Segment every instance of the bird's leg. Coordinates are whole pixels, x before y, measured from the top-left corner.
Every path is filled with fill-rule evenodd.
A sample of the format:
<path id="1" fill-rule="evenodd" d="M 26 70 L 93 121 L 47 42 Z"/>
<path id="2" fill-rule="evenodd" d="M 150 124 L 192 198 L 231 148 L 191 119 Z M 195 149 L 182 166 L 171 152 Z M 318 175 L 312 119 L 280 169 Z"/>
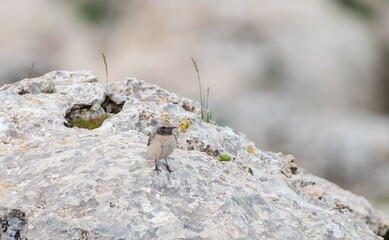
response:
<path id="1" fill-rule="evenodd" d="M 170 173 L 174 172 L 170 169 L 170 168 L 168 164 L 166 157 L 165 160 L 166 163 L 164 163 L 165 166 L 167 171 Z"/>
<path id="2" fill-rule="evenodd" d="M 158 167 L 157 163 L 157 159 L 155 159 L 155 169 L 152 171 L 156 171 L 159 176 L 159 172 L 161 172 L 161 171 Z"/>

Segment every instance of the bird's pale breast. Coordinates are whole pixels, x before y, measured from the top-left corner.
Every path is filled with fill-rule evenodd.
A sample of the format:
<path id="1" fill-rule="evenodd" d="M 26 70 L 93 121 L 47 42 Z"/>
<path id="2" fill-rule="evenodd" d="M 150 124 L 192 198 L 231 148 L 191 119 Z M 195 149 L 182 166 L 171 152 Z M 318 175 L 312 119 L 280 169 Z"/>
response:
<path id="1" fill-rule="evenodd" d="M 157 134 L 153 139 L 148 147 L 147 152 L 150 158 L 159 160 L 165 158 L 171 154 L 174 150 L 176 146 L 176 140 L 174 136 L 172 135 L 159 135 Z"/>

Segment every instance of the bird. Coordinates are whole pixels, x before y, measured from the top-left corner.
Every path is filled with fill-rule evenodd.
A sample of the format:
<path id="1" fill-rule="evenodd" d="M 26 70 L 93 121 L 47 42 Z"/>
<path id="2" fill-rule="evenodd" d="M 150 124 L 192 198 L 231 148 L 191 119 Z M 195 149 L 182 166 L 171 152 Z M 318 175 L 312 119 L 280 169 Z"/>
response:
<path id="1" fill-rule="evenodd" d="M 172 126 L 169 122 L 164 121 L 158 125 L 155 132 L 150 134 L 147 145 L 147 153 L 149 157 L 155 160 L 155 169 L 152 171 L 156 171 L 158 175 L 161 171 L 158 167 L 157 161 L 165 158 L 165 164 L 166 169 L 169 173 L 173 173 L 169 166 L 166 158 L 171 154 L 172 154 L 175 148 L 177 143 L 177 139 L 174 133 L 173 134 L 173 129 L 178 128 Z"/>

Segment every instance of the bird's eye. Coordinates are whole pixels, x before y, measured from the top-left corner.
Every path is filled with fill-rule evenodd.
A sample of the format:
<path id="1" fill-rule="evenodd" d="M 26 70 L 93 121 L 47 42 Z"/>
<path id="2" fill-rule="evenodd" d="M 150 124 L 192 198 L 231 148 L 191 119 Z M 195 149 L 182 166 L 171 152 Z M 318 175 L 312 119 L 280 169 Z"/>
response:
<path id="1" fill-rule="evenodd" d="M 164 126 L 162 126 L 162 129 L 166 129 L 166 127 Z"/>

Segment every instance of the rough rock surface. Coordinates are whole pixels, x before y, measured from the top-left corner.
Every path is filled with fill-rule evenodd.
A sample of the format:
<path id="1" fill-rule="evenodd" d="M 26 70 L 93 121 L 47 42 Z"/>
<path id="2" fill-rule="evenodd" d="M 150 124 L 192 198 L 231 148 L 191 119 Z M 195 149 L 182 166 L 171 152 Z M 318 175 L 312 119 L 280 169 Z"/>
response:
<path id="1" fill-rule="evenodd" d="M 233 239 L 377 239 L 381 236 L 389 238 L 389 221 L 387 216 L 373 209 L 369 202 L 325 180 L 309 174 L 295 164 L 292 156 L 260 151 L 243 135 L 229 128 L 203 122 L 199 118 L 199 104 L 139 80 L 131 79 L 113 84 L 107 89 L 97 81 L 97 77 L 86 71 L 70 72 L 60 71 L 47 74 L 40 78 L 28 79 L 0 88 L 0 235 L 1 239 Z M 159 176 L 153 171 L 153 161 L 146 156 L 147 134 L 162 117 L 177 125 L 184 117 L 189 120 L 189 128 L 186 132 L 177 131 L 178 147 L 169 159 L 173 174 L 163 171 Z M 67 127 L 69 118 L 74 115 L 93 116 L 102 112 L 115 112 L 100 127 L 94 130 Z M 232 162 L 218 162 L 217 154 L 226 154 L 232 157 Z M 55 93 L 48 94 L 41 91 L 54 83 Z"/>
<path id="2" fill-rule="evenodd" d="M 389 162 L 389 115 L 376 115 L 366 111 L 352 111 L 334 112 L 330 109 L 319 108 L 308 101 L 298 101 L 293 97 L 283 93 L 279 94 L 253 93 L 245 95 L 245 101 L 241 98 L 221 104 L 213 108 L 230 120 L 229 123 L 250 136 L 254 136 L 253 141 L 264 150 L 287 152 L 292 152 L 296 158 L 296 162 L 312 173 L 336 183 L 342 187 L 367 197 L 373 202 L 381 203 L 380 207 L 389 215 L 389 184 L 383 184 L 388 182 Z M 261 122 L 254 127 L 250 126 L 252 122 Z"/>
<path id="3" fill-rule="evenodd" d="M 160 1 L 157 5 L 153 1 L 135 0 L 111 1 L 96 0 L 61 1 L 45 0 L 20 0 L 16 1 L 2 1 L 0 9 L 0 86 L 30 76 L 39 76 L 51 69 L 88 67 L 101 76 L 105 75 L 99 48 L 107 55 L 111 79 L 122 79 L 129 72 L 187 97 L 198 97 L 196 75 L 189 56 L 193 56 L 198 62 L 204 87 L 209 86 L 211 90 L 211 103 L 217 118 L 244 133 L 264 150 L 292 152 L 300 165 L 316 175 L 321 176 L 376 202 L 376 206 L 389 213 L 389 184 L 385 184 L 389 170 L 389 67 L 389 0 L 345 0 L 287 1 L 243 0 L 218 0 L 210 1 L 188 0 L 184 1 L 170 0 Z M 84 18 L 92 15 L 101 20 L 93 23 Z M 105 11 L 84 12 L 94 6 Z M 246 124 L 247 119 L 261 124 Z M 366 116 L 360 116 L 360 111 L 364 112 Z"/>

